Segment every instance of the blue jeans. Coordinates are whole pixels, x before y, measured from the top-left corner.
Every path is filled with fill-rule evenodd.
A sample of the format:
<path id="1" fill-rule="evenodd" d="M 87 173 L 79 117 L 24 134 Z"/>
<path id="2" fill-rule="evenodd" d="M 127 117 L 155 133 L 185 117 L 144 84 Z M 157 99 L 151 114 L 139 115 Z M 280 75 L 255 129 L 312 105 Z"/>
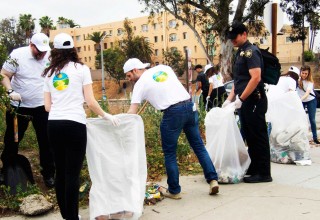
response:
<path id="1" fill-rule="evenodd" d="M 201 165 L 206 179 L 209 184 L 211 180 L 217 180 L 218 178 L 216 171 L 207 151 L 200 136 L 200 133 L 198 123 L 198 112 L 193 110 L 193 102 L 185 102 L 180 104 L 169 107 L 164 113 L 160 126 L 163 154 L 164 152 L 166 170 L 168 179 L 167 178 L 168 189 L 170 193 L 175 194 L 180 193 L 181 189 L 179 182 L 179 171 L 177 163 L 176 154 L 178 138 L 180 136 L 182 129 L 186 135 L 187 139 L 198 159 Z"/>
<path id="2" fill-rule="evenodd" d="M 310 120 L 311 129 L 313 137 L 313 140 L 317 140 L 317 132 L 315 116 L 316 114 L 317 100 L 315 98 L 312 100 L 307 102 L 303 102 L 303 107 L 306 108 L 307 108 L 308 112 L 309 122 Z"/>

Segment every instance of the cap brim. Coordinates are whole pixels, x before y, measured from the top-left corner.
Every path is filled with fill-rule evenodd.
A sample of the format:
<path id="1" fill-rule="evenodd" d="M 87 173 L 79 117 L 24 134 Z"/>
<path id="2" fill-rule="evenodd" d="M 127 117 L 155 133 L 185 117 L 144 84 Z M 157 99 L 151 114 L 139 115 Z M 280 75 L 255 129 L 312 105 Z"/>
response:
<path id="1" fill-rule="evenodd" d="M 232 40 L 236 38 L 238 34 L 236 33 L 228 33 L 227 36 L 227 38 Z"/>
<path id="2" fill-rule="evenodd" d="M 51 50 L 50 46 L 39 46 L 39 48 L 36 44 L 37 49 L 42 52 L 48 51 Z"/>

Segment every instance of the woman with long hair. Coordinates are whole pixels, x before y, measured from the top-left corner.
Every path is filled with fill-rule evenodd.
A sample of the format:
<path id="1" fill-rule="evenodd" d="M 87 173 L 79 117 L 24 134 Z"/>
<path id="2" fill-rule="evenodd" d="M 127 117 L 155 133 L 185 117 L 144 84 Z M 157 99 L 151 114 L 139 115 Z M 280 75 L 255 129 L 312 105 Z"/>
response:
<path id="1" fill-rule="evenodd" d="M 304 108 L 307 108 L 312 133 L 313 137 L 313 140 L 315 144 L 320 144 L 320 143 L 317 138 L 317 133 L 316 122 L 315 118 L 316 114 L 317 101 L 315 97 L 314 88 L 314 82 L 312 77 L 311 70 L 309 66 L 302 66 L 300 70 L 300 79 L 298 83 L 298 93 L 302 101 Z"/>
<path id="2" fill-rule="evenodd" d="M 54 157 L 56 168 L 56 177 L 55 188 L 57 200 L 62 218 L 69 220 L 77 220 L 81 218 L 78 215 L 79 191 L 80 182 L 79 184 L 80 173 L 85 156 L 87 140 L 86 123 L 86 115 L 83 106 L 84 100 L 92 111 L 104 119 L 109 120 L 115 125 L 119 125 L 119 120 L 115 117 L 103 111 L 94 97 L 92 86 L 91 74 L 89 68 L 80 61 L 71 36 L 64 33 L 59 33 L 54 39 L 54 49 L 51 50 L 51 54 L 49 58 L 51 63 L 44 71 L 43 76 L 45 77 L 44 90 L 44 95 L 45 109 L 49 112 L 48 133 L 50 145 L 54 153 Z"/>

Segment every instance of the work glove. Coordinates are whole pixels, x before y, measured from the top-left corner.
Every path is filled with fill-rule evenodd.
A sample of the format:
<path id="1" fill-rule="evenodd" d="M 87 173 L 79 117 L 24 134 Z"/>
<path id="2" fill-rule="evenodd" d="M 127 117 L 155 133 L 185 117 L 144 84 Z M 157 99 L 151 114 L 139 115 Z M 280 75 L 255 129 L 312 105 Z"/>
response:
<path id="1" fill-rule="evenodd" d="M 207 96 L 206 99 L 207 103 L 210 99 L 210 96 Z"/>
<path id="2" fill-rule="evenodd" d="M 114 126 L 119 126 L 120 124 L 120 119 L 117 118 L 117 117 L 107 113 L 104 113 L 104 116 L 102 118 L 106 120 L 110 120 Z"/>
<path id="3" fill-rule="evenodd" d="M 235 107 L 236 109 L 240 109 L 242 105 L 242 101 L 240 99 L 238 95 L 236 97 L 235 103 Z"/>
<path id="4" fill-rule="evenodd" d="M 227 101 L 226 99 L 222 105 L 222 108 L 224 108 L 228 106 L 231 102 L 231 101 L 227 99 Z"/>
<path id="5" fill-rule="evenodd" d="M 9 96 L 11 100 L 16 101 L 22 101 L 21 95 L 18 93 L 14 91 L 10 93 Z"/>

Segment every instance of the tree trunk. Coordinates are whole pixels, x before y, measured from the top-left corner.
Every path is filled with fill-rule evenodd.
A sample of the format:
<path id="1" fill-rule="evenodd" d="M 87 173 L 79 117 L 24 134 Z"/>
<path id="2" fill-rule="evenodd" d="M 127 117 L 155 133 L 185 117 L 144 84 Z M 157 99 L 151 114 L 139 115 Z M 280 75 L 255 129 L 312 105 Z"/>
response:
<path id="1" fill-rule="evenodd" d="M 233 45 L 231 41 L 232 40 L 226 40 L 225 37 L 220 35 L 221 43 L 220 53 L 221 61 L 220 59 L 221 72 L 226 82 L 232 79 L 231 75 L 232 73 L 232 67 L 233 61 L 232 63 L 233 55 Z"/>

